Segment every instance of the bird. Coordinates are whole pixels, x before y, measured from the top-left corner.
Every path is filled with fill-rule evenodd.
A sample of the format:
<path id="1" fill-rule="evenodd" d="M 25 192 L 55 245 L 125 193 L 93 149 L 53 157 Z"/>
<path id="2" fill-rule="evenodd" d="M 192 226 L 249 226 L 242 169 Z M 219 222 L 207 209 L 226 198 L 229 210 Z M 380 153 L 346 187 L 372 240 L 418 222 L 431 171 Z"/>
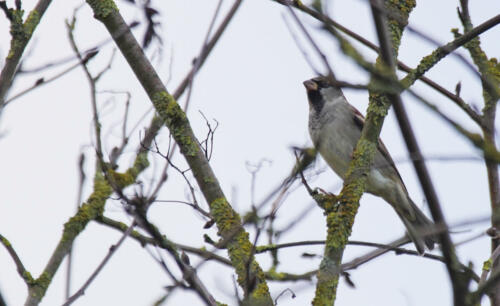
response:
<path id="1" fill-rule="evenodd" d="M 364 122 L 364 118 L 358 110 L 348 103 L 340 87 L 334 85 L 329 77 L 320 76 L 303 82 L 306 89 L 309 105 L 309 133 L 316 149 L 334 172 L 344 180 L 350 164 L 355 147 L 360 137 Z M 366 192 L 382 198 L 392 206 L 405 226 L 409 237 L 414 243 L 419 254 L 425 254 L 425 245 L 429 250 L 433 249 L 436 238 L 431 234 L 434 223 L 428 218 L 424 214 L 411 199 L 393 160 L 380 138 L 372 167 L 368 175 L 366 185 Z"/>

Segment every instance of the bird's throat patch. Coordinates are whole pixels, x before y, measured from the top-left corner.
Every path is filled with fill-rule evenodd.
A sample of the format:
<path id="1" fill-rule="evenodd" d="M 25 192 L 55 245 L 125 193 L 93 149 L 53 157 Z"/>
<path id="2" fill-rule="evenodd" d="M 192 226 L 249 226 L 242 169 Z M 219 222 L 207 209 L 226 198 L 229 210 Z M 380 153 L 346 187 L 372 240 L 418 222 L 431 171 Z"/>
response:
<path id="1" fill-rule="evenodd" d="M 319 114 L 321 111 L 324 105 L 324 101 L 322 96 L 319 90 L 316 90 L 312 91 L 308 91 L 307 93 L 309 101 L 312 106 L 317 114 Z"/>

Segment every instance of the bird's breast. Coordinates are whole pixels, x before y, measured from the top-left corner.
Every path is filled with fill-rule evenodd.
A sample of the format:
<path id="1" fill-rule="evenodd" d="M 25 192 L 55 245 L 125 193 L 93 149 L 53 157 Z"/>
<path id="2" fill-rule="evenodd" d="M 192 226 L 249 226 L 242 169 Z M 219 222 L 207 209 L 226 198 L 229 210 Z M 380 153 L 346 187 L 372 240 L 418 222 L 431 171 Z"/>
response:
<path id="1" fill-rule="evenodd" d="M 310 124 L 309 129 L 314 145 L 328 165 L 332 168 L 337 175 L 344 179 L 350 163 L 355 145 L 361 134 L 352 129 L 352 123 L 351 125 L 340 118 L 320 118 L 310 118 Z"/>

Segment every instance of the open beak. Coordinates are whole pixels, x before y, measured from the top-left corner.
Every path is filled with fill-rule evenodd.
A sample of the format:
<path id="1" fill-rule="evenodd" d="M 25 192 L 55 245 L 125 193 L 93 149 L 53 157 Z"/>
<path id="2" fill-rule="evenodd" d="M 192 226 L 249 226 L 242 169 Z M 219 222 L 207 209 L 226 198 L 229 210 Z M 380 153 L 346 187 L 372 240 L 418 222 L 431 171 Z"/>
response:
<path id="1" fill-rule="evenodd" d="M 316 91 L 318 90 L 318 86 L 317 83 L 311 80 L 306 80 L 308 81 L 304 81 L 303 84 L 305 87 L 307 91 Z"/>

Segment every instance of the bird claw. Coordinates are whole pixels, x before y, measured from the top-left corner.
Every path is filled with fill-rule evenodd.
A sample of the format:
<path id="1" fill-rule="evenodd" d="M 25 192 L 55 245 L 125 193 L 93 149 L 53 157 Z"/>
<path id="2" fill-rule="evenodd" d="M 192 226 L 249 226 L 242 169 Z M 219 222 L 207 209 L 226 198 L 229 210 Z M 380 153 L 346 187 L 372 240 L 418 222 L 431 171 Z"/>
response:
<path id="1" fill-rule="evenodd" d="M 335 211 L 337 210 L 339 204 L 337 200 L 337 196 L 334 194 L 326 191 L 321 188 L 315 188 L 313 198 L 320 207 L 324 210 L 325 214 L 332 210 Z"/>

